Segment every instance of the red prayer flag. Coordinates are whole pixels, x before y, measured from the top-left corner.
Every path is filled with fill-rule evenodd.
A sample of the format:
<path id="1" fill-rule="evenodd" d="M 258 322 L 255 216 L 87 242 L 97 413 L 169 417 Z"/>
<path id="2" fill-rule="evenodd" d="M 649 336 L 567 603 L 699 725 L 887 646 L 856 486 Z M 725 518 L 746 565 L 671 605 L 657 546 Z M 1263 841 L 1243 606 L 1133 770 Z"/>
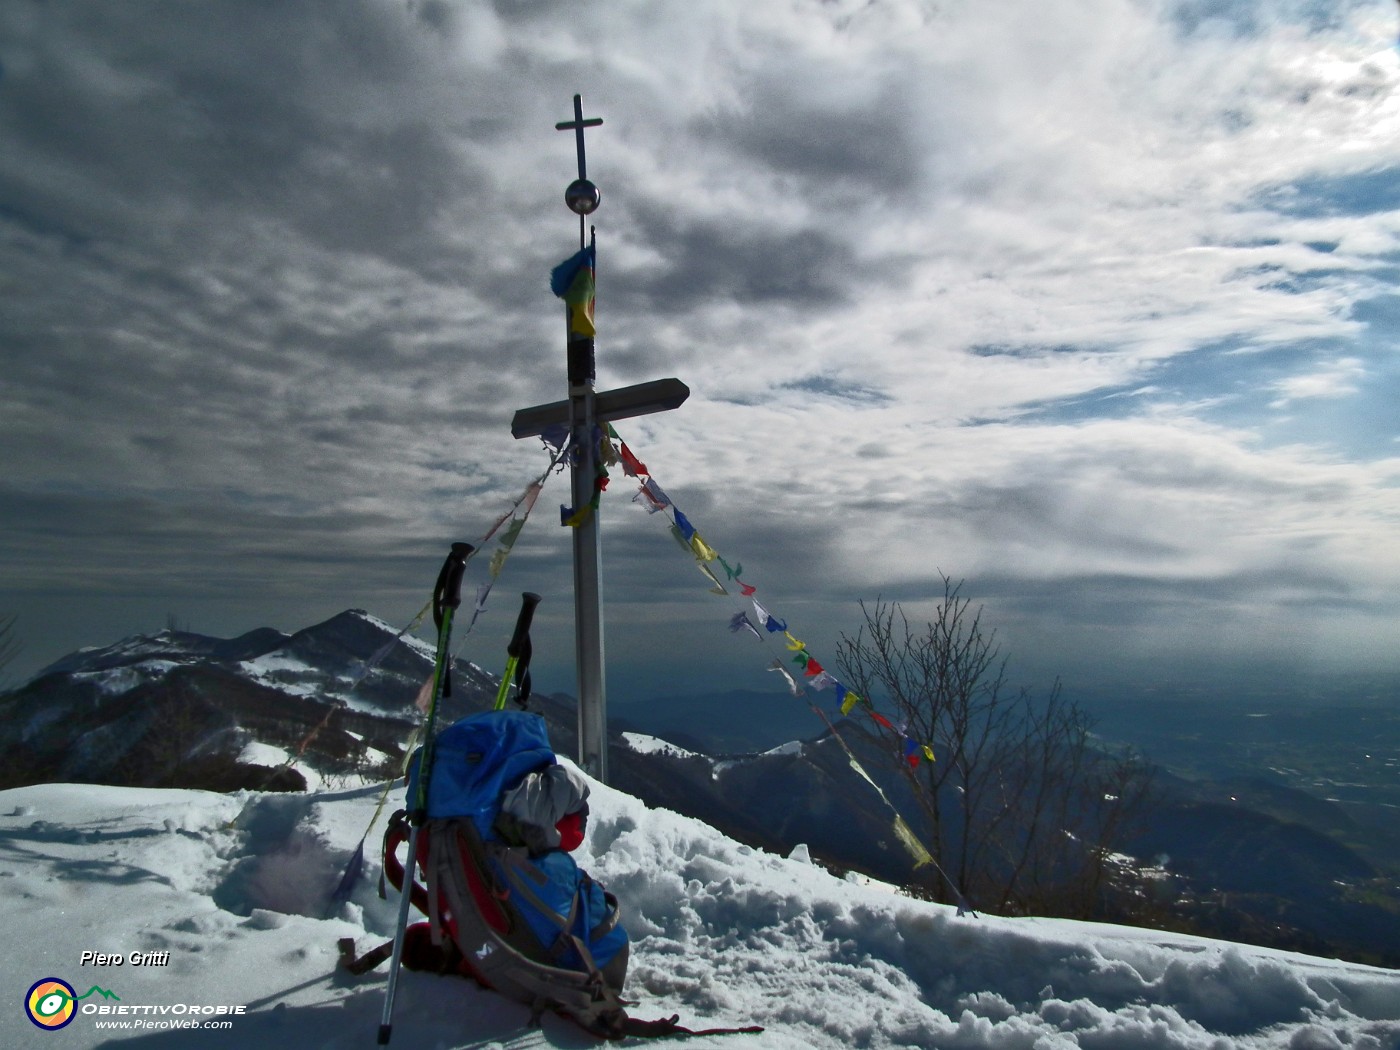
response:
<path id="1" fill-rule="evenodd" d="M 920 758 L 917 745 L 912 739 L 906 739 L 905 755 L 905 759 L 912 768 L 916 768 L 919 764 Z"/>
<path id="2" fill-rule="evenodd" d="M 637 459 L 625 443 L 621 443 L 621 456 L 624 472 L 627 476 L 649 475 L 649 471 L 644 463 Z"/>

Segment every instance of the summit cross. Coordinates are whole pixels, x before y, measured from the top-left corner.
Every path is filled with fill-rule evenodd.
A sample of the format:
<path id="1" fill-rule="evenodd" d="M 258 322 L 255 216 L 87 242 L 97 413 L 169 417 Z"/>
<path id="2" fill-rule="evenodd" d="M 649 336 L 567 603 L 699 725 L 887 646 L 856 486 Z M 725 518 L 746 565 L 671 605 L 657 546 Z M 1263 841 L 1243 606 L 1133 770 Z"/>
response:
<path id="1" fill-rule="evenodd" d="M 574 130 L 576 134 L 576 143 L 578 166 L 578 177 L 581 181 L 587 178 L 586 166 L 584 129 L 603 125 L 603 118 L 594 118 L 584 119 L 582 113 L 581 95 L 575 94 L 573 98 L 574 114 L 574 120 L 570 122 L 561 122 L 556 124 L 556 130 Z"/>
<path id="2" fill-rule="evenodd" d="M 567 425 L 570 434 L 572 519 L 564 522 L 572 526 L 575 638 L 578 684 L 578 763 L 587 773 L 606 784 L 608 743 L 599 515 L 593 501 L 600 495 L 598 464 L 603 429 L 610 421 L 676 409 L 689 397 L 689 388 L 677 378 L 666 378 L 603 392 L 595 392 L 595 343 L 591 322 L 586 330 L 578 328 L 574 307 L 565 302 L 567 400 L 517 410 L 510 428 L 516 439 L 539 435 L 554 426 Z M 575 130 L 579 178 L 565 190 L 565 205 L 580 218 L 580 251 L 585 250 L 585 219 L 599 207 L 601 192 L 586 176 L 584 130 L 604 123 L 601 118 L 584 119 L 580 94 L 573 98 L 575 120 L 557 123 L 556 130 Z"/>

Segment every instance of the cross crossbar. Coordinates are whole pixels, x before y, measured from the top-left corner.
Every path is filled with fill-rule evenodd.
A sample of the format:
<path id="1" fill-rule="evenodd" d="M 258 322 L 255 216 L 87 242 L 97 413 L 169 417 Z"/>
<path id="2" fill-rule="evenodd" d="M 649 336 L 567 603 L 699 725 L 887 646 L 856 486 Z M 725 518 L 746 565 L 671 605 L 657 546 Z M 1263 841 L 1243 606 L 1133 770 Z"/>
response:
<path id="1" fill-rule="evenodd" d="M 608 422 L 675 409 L 685 402 L 690 393 L 689 388 L 678 379 L 668 378 L 595 394 L 594 422 Z M 512 436 L 517 439 L 541 435 L 548 428 L 570 422 L 570 401 L 565 400 L 518 410 L 513 418 L 511 429 Z"/>

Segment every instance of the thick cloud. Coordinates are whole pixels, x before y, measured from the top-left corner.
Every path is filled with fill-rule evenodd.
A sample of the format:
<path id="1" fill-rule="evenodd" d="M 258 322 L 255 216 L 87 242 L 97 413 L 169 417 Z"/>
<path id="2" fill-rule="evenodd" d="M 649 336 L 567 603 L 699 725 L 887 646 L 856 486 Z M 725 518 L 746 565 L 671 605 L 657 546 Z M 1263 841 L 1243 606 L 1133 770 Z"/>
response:
<path id="1" fill-rule="evenodd" d="M 578 242 L 561 193 L 574 174 L 574 138 L 553 129 L 584 94 L 590 175 L 599 183 L 599 387 L 677 374 L 694 392 L 681 411 L 618 426 L 715 546 L 762 582 L 767 599 L 827 647 L 858 618 L 853 600 L 882 593 L 918 604 L 940 592 L 940 570 L 967 583 L 1030 649 L 1097 660 L 1105 623 L 1122 652 L 1223 655 L 1204 623 L 1238 655 L 1268 658 L 1286 637 L 1364 664 L 1397 651 L 1396 296 L 1400 256 L 1400 85 L 1393 11 L 1372 3 L 1057 0 L 1019 7 L 922 2 L 662 5 L 350 3 L 50 4 L 19 0 L 0 7 L 0 543 L 0 609 L 17 612 L 28 664 L 141 628 L 168 611 L 210 632 L 300 623 L 351 605 L 406 619 L 418 606 L 448 541 L 476 538 L 544 463 L 537 443 L 509 439 L 513 411 L 564 396 L 562 310 L 547 290 L 547 271 Z M 668 537 L 631 505 L 620 477 L 605 498 L 607 593 L 618 673 L 663 680 L 693 652 L 722 663 L 730 637 L 696 630 L 715 601 Z M 553 480 L 511 565 L 512 583 L 547 594 L 540 662 L 546 687 L 570 687 L 568 536 L 550 521 L 567 488 Z"/>

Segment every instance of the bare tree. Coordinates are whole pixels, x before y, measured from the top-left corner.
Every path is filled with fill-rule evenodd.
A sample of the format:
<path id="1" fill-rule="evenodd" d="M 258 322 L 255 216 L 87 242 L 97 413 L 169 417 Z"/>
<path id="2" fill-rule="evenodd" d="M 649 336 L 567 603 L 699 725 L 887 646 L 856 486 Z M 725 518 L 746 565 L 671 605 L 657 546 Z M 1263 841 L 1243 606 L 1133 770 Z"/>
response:
<path id="1" fill-rule="evenodd" d="M 842 635 L 837 661 L 842 680 L 864 697 L 890 704 L 902 731 L 884 734 L 893 755 L 922 807 L 931 838 L 929 849 L 947 881 L 931 881 L 926 888 L 939 900 L 966 899 L 983 908 L 1004 913 L 1050 913 L 1088 916 L 1093 912 L 1105 875 L 1109 853 L 1142 803 L 1147 784 L 1146 766 L 1133 755 L 1110 756 L 1091 746 L 1091 720 L 1077 704 L 1065 698 L 1057 680 L 1044 698 L 1007 685 L 1006 664 L 994 632 L 983 627 L 982 616 L 945 574 L 943 598 L 930 622 L 916 628 L 898 603 L 860 604 L 865 622 L 854 637 Z M 903 761 L 905 736 L 932 746 L 937 760 L 916 767 Z"/>

